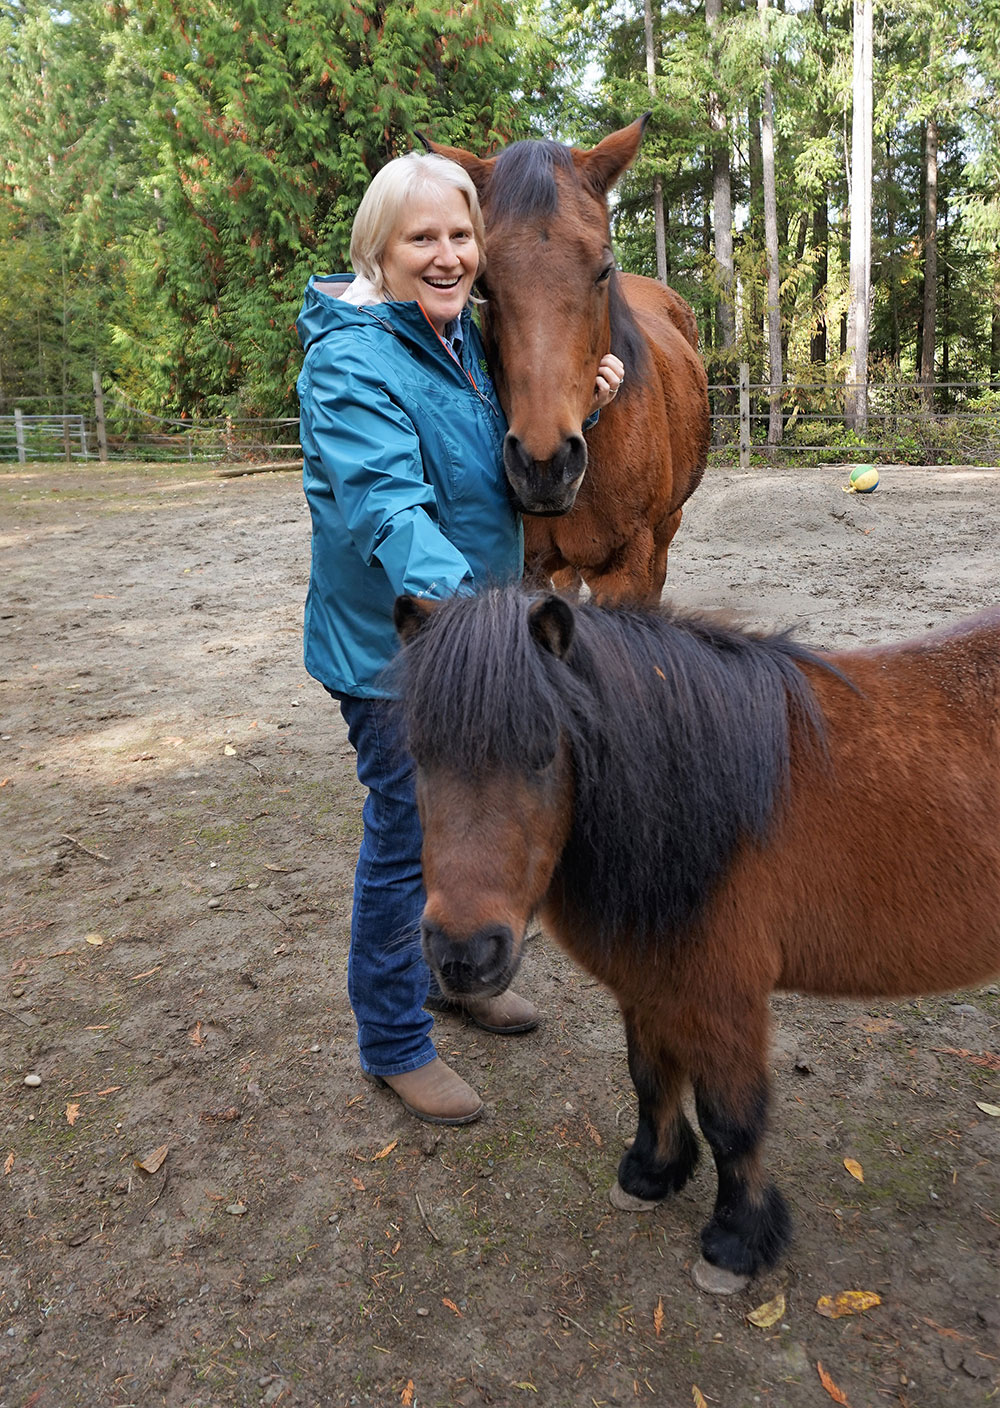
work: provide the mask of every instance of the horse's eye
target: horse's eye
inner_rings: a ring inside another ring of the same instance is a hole
[[[595,282],[599,286],[607,284],[609,282],[615,267],[613,263],[610,263],[602,269]]]

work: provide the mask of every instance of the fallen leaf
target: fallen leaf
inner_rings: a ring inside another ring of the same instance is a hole
[[[71,1126],[75,1124],[80,1114],[80,1107],[79,1103],[69,1103],[66,1108],[66,1120]]]
[[[986,1114],[992,1117],[1000,1117],[1000,1107],[986,1102],[976,1101],[977,1108]]]
[[[9,1175],[13,1169],[15,1161],[15,1155],[14,1151],[10,1151],[7,1156],[4,1166],[4,1174]]]
[[[224,746],[224,756],[236,756],[237,751],[232,745],[228,744]]]
[[[188,1033],[190,1042],[197,1047],[203,1046],[205,1040],[201,1033],[201,1023],[200,1019]]]
[[[398,1139],[393,1141],[373,1156],[373,1161],[377,1161],[385,1158],[398,1146]]]
[[[442,1298],[442,1304],[447,1308],[454,1312],[459,1318],[462,1318],[462,1313],[454,1302],[446,1298]]]
[[[400,1396],[400,1401],[404,1408],[412,1408],[414,1400],[414,1384],[412,1379],[409,1379]]]
[[[362,1192],[366,1191],[366,1188],[363,1182],[355,1176],[352,1176],[352,1183],[355,1189]]]
[[[99,1098],[120,1091],[123,1087],[119,1085],[103,1088],[96,1093]]]
[[[862,1167],[858,1161],[850,1158],[845,1158],[843,1162],[845,1169],[858,1181],[862,1183],[865,1181]]]
[[[779,1293],[776,1297],[749,1312],[746,1317],[750,1323],[760,1328],[770,1328],[784,1316],[786,1309],[786,1301],[783,1293]]]
[[[537,1393],[537,1387],[527,1380],[513,1383],[513,1387],[523,1390]]]
[[[990,1052],[975,1053],[967,1049],[951,1048],[930,1048],[933,1052],[952,1055],[967,1060],[976,1065],[989,1070],[1000,1073],[1000,1056]]]
[[[154,1174],[162,1165],[168,1154],[169,1146],[164,1145],[159,1147],[142,1160],[136,1159],[135,1166],[149,1174]]]
[[[92,933],[87,935],[86,936],[86,943],[93,946],[100,946],[104,944],[105,940],[99,933]]]
[[[693,1385],[692,1390],[693,1400],[696,1408],[707,1408],[707,1404],[704,1396],[697,1385]]]
[[[849,1408],[848,1400],[846,1396],[825,1370],[821,1362],[817,1362],[817,1369],[822,1385],[832,1399],[844,1408]]]
[[[856,1290],[845,1290],[834,1296],[822,1296],[817,1302],[816,1309],[819,1314],[833,1319],[862,1312],[882,1303],[878,1293]]]
[[[664,1321],[664,1313],[662,1305],[662,1298],[660,1298],[654,1311],[653,1320],[655,1334],[658,1338],[661,1333]]]

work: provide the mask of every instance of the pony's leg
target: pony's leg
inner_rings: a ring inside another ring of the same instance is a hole
[[[636,1021],[625,1013],[629,1070],[638,1098],[638,1125],[635,1139],[621,1160],[618,1172],[618,1186],[633,1198],[646,1202],[658,1201],[682,1188],[690,1177],[697,1163],[699,1152],[697,1139],[682,1109],[681,1098],[686,1079],[685,1070],[666,1048],[658,1044],[648,1045],[642,1041]]]
[[[738,1097],[718,1083],[695,1079],[694,1084],[698,1122],[713,1152],[718,1178],[718,1191],[713,1216],[700,1235],[705,1261],[743,1277],[775,1264],[790,1239],[791,1222],[784,1198],[763,1173],[762,1150],[769,1099],[768,1082],[762,1066],[749,1085],[744,1084]]]

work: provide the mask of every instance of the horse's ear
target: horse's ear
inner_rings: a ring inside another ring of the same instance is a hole
[[[393,614],[395,629],[404,645],[409,643],[420,632],[439,603],[431,600],[405,595],[401,595],[395,599]]]
[[[529,610],[529,627],[533,638],[541,647],[560,659],[564,658],[568,651],[574,635],[575,625],[572,609],[564,599],[554,594],[549,594],[532,604]]]
[[[418,133],[419,138],[430,152],[454,161],[465,169],[475,184],[478,194],[482,197],[488,183],[492,169],[492,160],[478,157],[467,150],[438,143]]]
[[[644,130],[650,116],[648,112],[631,124],[609,135],[589,151],[573,150],[573,159],[582,180],[597,196],[604,197],[635,159],[638,153]]]

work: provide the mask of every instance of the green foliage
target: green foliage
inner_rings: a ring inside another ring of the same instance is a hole
[[[545,39],[517,33],[515,7],[500,0],[331,0],[243,0],[236,6],[178,0],[76,0],[68,10],[32,15],[10,6],[0,33],[0,130],[19,150],[5,161],[4,182],[15,210],[40,217],[59,237],[78,281],[97,292],[89,351],[147,409],[275,414],[292,409],[298,361],[294,320],[309,273],[346,267],[351,220],[370,177],[387,159],[414,146],[418,131],[481,149],[526,133],[532,112],[548,98],[551,58]]]

